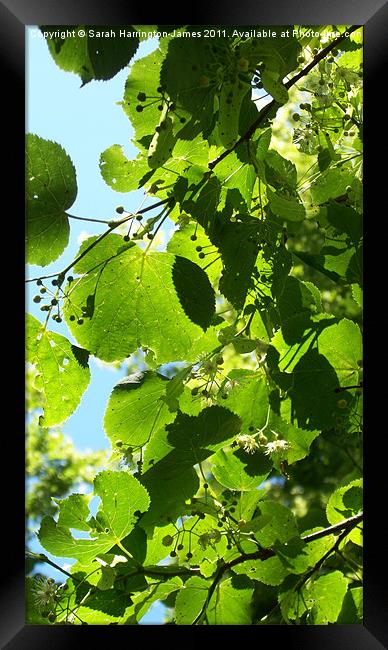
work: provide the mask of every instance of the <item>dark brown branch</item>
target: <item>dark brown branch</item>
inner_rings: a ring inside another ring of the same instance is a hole
[[[256,120],[246,132],[237,141],[232,148],[225,150],[216,158],[208,164],[208,168],[212,170],[222,160],[244,142],[249,141],[255,131],[258,129],[272,109],[276,106],[281,106],[274,99],[262,108]],[[341,42],[348,37],[342,34],[315,56],[311,62],[301,71],[284,84],[287,90],[303,77],[323,59],[331,51]],[[359,26],[351,26],[346,32],[348,35],[359,28]]]
[[[75,582],[79,582],[80,581],[71,574],[52,561],[46,556],[44,554],[34,553],[26,550],[26,558],[32,559],[42,563],[46,563],[50,565],[54,568],[70,578]]]
[[[342,531],[336,542],[333,546],[316,564],[308,573],[303,576],[304,580],[300,586],[317,570],[329,555],[336,551],[341,541],[349,532],[353,528],[363,519],[363,512],[356,515],[334,525],[301,538],[304,542],[308,543],[328,535]],[[217,570],[205,601],[199,613],[193,621],[193,625],[198,624],[202,621],[211,598],[223,574],[234,566],[250,560],[264,560],[277,554],[271,549],[263,548],[255,552],[242,555],[229,562],[222,565]]]

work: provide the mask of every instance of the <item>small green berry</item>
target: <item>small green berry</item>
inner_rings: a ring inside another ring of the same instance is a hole
[[[179,551],[183,550],[184,547],[183,544],[179,544],[177,547],[178,552]]]
[[[118,214],[122,214],[124,211],[124,207],[122,206],[118,206],[117,208],[116,206],[116,211]]]
[[[294,113],[292,116],[292,119],[295,121],[299,121],[300,119],[300,115],[298,113]]]
[[[199,253],[199,258],[202,259],[205,257],[205,254],[202,252]]]
[[[41,286],[42,284],[42,280],[38,279],[36,282],[37,287],[38,286]]]
[[[33,302],[37,303],[41,302],[41,296],[37,295],[36,294],[33,298]]]
[[[142,105],[137,105],[136,107],[136,111],[140,113],[141,112],[145,109],[144,108]]]
[[[190,238],[192,241],[196,241],[197,240],[197,236],[195,235],[191,235]]]
[[[56,305],[58,304],[58,300],[55,298],[54,297],[51,301],[51,305],[55,306]]]
[[[139,92],[137,96],[138,101],[142,102],[146,101],[146,94],[143,92]]]
[[[193,556],[194,555],[190,552],[189,551],[186,555],[187,559],[191,559]]]
[[[79,325],[82,325],[84,322],[85,321],[81,318],[80,317],[77,321],[78,326]]]
[[[175,552],[174,550],[170,552],[170,557],[176,557],[177,555],[176,550]]]
[[[76,318],[74,315],[70,315],[69,320],[71,321],[75,321],[75,317]]]

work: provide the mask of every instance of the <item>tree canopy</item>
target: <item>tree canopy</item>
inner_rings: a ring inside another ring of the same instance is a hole
[[[362,29],[350,26],[296,27],[154,27],[160,35],[155,51],[130,63],[150,27],[88,27],[42,26],[51,57],[62,70],[78,75],[82,85],[108,79],[129,65],[121,106],[132,127],[138,157],[128,160],[120,142],[100,153],[100,172],[106,184],[121,196],[116,216],[108,215],[100,233],[83,241],[72,263],[48,276],[43,268],[59,258],[71,240],[71,208],[77,196],[77,175],[69,154],[57,143],[29,133],[26,140],[27,216],[26,241],[27,262],[42,267],[34,282],[42,320],[26,315],[28,409],[42,412],[28,429],[28,471],[41,482],[31,484],[26,514],[39,522],[39,542],[51,557],[27,551],[28,560],[60,567],[62,558],[75,560],[61,583],[42,575],[27,575],[27,622],[43,624],[137,624],[156,600],[166,604],[166,625],[351,624],[362,620]],[[111,455],[97,452],[88,461],[70,451],[58,429],[77,408],[90,381],[90,355],[106,363],[128,363],[128,373],[107,396],[103,427],[111,447]],[[127,193],[142,189],[147,203],[136,212],[126,210]],[[66,336],[50,330],[50,320],[66,325]],[[56,454],[69,474],[55,477]],[[93,486],[88,495],[76,490],[81,479]],[[166,247],[158,246],[161,231],[169,238]],[[53,470],[44,475],[41,453]],[[132,362],[142,353],[142,367]]]

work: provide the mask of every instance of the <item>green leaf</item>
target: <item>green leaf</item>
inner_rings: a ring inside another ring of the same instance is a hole
[[[225,452],[222,448],[211,458],[212,466],[212,472],[215,477],[223,486],[233,490],[244,491],[248,491],[257,487],[266,479],[272,468],[272,465],[266,456],[257,451],[253,454],[248,454],[240,449],[236,451],[229,450]]]
[[[283,219],[293,222],[303,221],[306,217],[306,212],[303,204],[296,201],[296,200],[287,198],[278,193],[274,193],[267,189],[267,196],[269,200],[269,204],[272,212]]]
[[[285,104],[288,100],[288,90],[281,81],[278,76],[278,74],[269,70],[264,70],[261,75],[261,79],[263,86],[268,93],[272,96],[274,100],[280,104]]]
[[[291,333],[288,330],[286,321],[290,318],[294,318],[297,313],[315,313],[321,308],[320,299],[320,294],[317,288],[311,283],[306,283],[292,276],[288,276],[285,281],[282,289],[277,298],[277,304],[281,317],[283,328],[283,335],[285,338],[290,337]],[[293,319],[291,322],[296,323]]]
[[[119,624],[123,624],[130,610],[131,599],[128,595],[114,589],[103,590],[97,589],[92,589],[89,595],[90,585],[86,580],[77,591],[74,604],[70,603],[68,607],[75,607],[78,615],[82,621],[88,624],[100,625]],[[85,580],[86,576],[84,571],[74,575],[80,580]]]
[[[234,201],[236,209],[240,208],[248,211],[251,207],[252,192],[256,179],[256,173],[254,167],[241,161],[235,152],[231,152],[227,157],[222,160],[215,168],[215,173],[217,177],[221,182],[224,190],[227,194]]]
[[[297,173],[295,165],[290,161],[279,154],[276,150],[269,149],[265,157],[265,162],[266,178],[267,182],[277,189],[286,188],[289,190],[295,190],[297,181]]]
[[[182,580],[177,575],[159,584],[151,584],[146,590],[136,594],[133,598],[133,613],[130,617],[128,623],[138,621],[144,616],[155,601],[163,601],[171,594],[177,591],[180,593],[183,586]]]
[[[132,30],[132,26],[126,26],[125,30],[120,26],[110,26],[109,29],[99,26],[90,25],[69,27],[65,30],[62,26],[49,26],[41,26],[41,31],[49,34],[46,40],[51,55],[56,63],[61,69],[77,74],[81,79],[84,85],[93,79],[100,80],[109,80],[118,73],[130,60],[137,50],[139,43],[139,39],[128,35],[128,31]]]
[[[284,460],[287,460],[288,464],[294,463],[304,458],[309,454],[311,443],[322,433],[318,430],[308,430],[299,428],[292,424],[286,422],[271,411],[270,423],[270,427],[278,433],[281,439],[287,440],[290,446],[284,453]]]
[[[214,625],[250,625],[252,622],[252,609],[253,585],[252,581],[246,576],[239,575],[235,575],[224,580],[218,584],[211,599],[208,607],[206,613],[209,624]]]
[[[151,372],[132,374],[120,381],[113,389],[106,408],[104,419],[104,427],[113,447],[118,440],[133,447],[143,446],[159,429],[172,422],[175,416],[169,410],[167,404],[160,400],[166,390],[167,380]]]
[[[210,240],[205,233],[202,227],[198,224],[189,223],[181,226],[180,229],[175,231],[167,246],[167,251],[176,255],[190,260],[201,266],[208,266],[209,259],[213,262],[205,271],[212,285],[218,278],[221,273],[222,267],[222,263],[216,259],[218,255],[217,249],[213,247]],[[215,254],[203,260],[199,259],[199,252],[196,247],[200,247],[208,252],[211,247]],[[197,238],[192,241],[191,237]]]
[[[352,296],[356,303],[361,307],[363,306],[363,292],[360,286],[356,284],[352,284]]]
[[[175,412],[179,410],[179,400],[180,396],[184,393],[185,389],[185,382],[188,378],[192,370],[192,364],[183,368],[177,372],[171,380],[169,380],[166,386],[165,395],[163,395],[161,399],[166,403],[168,407],[171,412]]]
[[[336,622],[341,610],[344,597],[347,590],[348,582],[344,575],[339,571],[335,571],[319,577],[305,589],[305,598],[307,606],[312,609],[311,616],[311,623],[317,625],[322,625]]]
[[[326,511],[326,515],[329,523],[333,525],[359,513],[362,509],[363,503],[362,479],[356,479],[345,485],[340,487],[332,493],[327,504]],[[346,538],[359,546],[363,546],[362,523],[359,523],[356,527],[352,529]]]
[[[219,406],[212,406],[204,409],[198,416],[191,416],[184,414],[179,414],[174,422],[167,426],[168,432],[168,440],[176,449],[180,451],[204,448],[209,450],[216,451],[234,439],[235,435],[239,432],[241,424],[239,418],[227,409]]]
[[[191,321],[205,330],[209,327],[215,313],[215,296],[214,291],[210,284],[207,274],[198,265],[184,257],[176,256],[172,270],[172,278],[179,299],[184,311]]]
[[[104,180],[114,191],[126,193],[139,188],[144,177],[149,171],[146,159],[141,153],[135,160],[128,160],[124,153],[122,146],[115,144],[110,147],[103,152],[100,157],[100,168],[101,174]]]
[[[267,585],[276,586],[280,585],[288,574],[288,570],[276,555],[265,560],[249,560],[233,567],[233,572],[238,574],[247,575],[252,579]]]
[[[285,544],[276,544],[275,548],[277,556],[287,572],[297,574],[304,574],[310,567],[314,567],[320,560],[334,545],[335,539],[333,535],[326,535],[325,537],[306,543],[298,537],[287,541]],[[307,535],[322,530],[322,527],[306,531],[302,534]]]
[[[62,423],[75,411],[90,380],[90,372],[88,364],[88,352],[71,344],[64,336],[44,329],[42,324],[31,315],[27,313],[26,330],[27,360],[36,367],[36,372],[34,382],[37,389],[42,392],[43,398],[44,418],[42,425],[48,427]]]
[[[158,495],[157,499],[161,502],[158,506],[158,511],[169,512],[172,506],[175,510],[174,497],[177,502],[177,494],[184,495],[186,499],[192,496],[195,492],[189,493],[193,485],[190,472],[192,467],[198,463],[203,461],[219,449],[233,440],[240,428],[240,419],[228,410],[218,406],[212,406],[201,411],[198,416],[191,416],[178,412],[175,421],[171,424],[167,425],[165,430],[160,430],[147,447],[145,458],[145,466],[149,469],[142,475],[142,480],[151,494],[151,500],[154,493]],[[189,490],[181,486],[180,481],[184,482],[189,479]],[[159,492],[162,484],[163,490]]]
[[[212,241],[217,245],[213,240],[211,234],[215,226],[215,220],[216,210],[219,202],[221,190],[221,185],[219,179],[215,176],[211,176],[203,185],[202,181],[194,190],[195,194],[195,201],[190,197],[182,202],[182,208],[188,213],[193,216],[204,229]],[[198,189],[199,193],[197,194]]]
[[[75,169],[70,158],[63,148],[57,143],[43,139],[35,135],[28,134],[26,144],[26,200],[27,226],[26,231],[27,261],[32,264],[45,266],[59,257],[68,244],[70,230],[68,218],[65,211],[71,207],[77,197],[77,186]]]
[[[177,467],[174,462],[172,466],[175,470],[175,476],[171,477],[168,471],[167,472],[159,471],[158,464],[154,470],[150,470],[141,477],[142,484],[146,487],[151,499],[151,505],[148,511],[142,518],[141,523],[145,528],[148,526],[165,524],[170,520],[176,520],[181,514],[185,501],[194,496],[199,488],[199,479],[195,471],[191,466],[187,469]]]
[[[175,604],[174,618],[177,625],[192,625],[198,614],[199,614],[206,600],[210,584],[206,579],[195,576],[188,579],[178,593]]]
[[[214,120],[213,116],[214,108],[214,97],[216,89],[214,74],[214,66],[211,65],[214,60],[214,46],[211,39],[201,38],[175,38],[169,42],[167,54],[161,68],[160,81],[167,91],[171,99],[191,115],[200,123],[202,128],[206,133],[210,133]]]
[[[332,325],[323,330],[318,339],[318,351],[325,357],[335,370],[336,374],[341,385],[353,385],[358,384],[359,379],[360,363],[362,359],[362,343],[360,327],[355,323],[345,318],[338,323]]]
[[[277,502],[273,501],[264,501],[260,503],[260,511],[263,516],[267,515],[271,516],[271,521],[259,531],[254,534],[260,545],[266,548],[271,548],[276,541],[282,542],[286,542],[294,537],[298,535],[298,531],[294,515],[288,508]]]
[[[363,624],[363,593],[362,587],[356,587],[348,590],[345,595],[342,605],[342,608],[337,620],[338,624]]]
[[[165,46],[161,40],[158,48],[147,56],[140,59],[133,64],[129,75],[126,81],[122,107],[125,113],[129,118],[134,129],[135,133],[135,141],[138,147],[142,146],[143,150],[148,150],[149,142],[147,146],[140,145],[143,137],[153,135],[160,118],[160,111],[158,107],[162,102],[162,94],[158,89],[160,85],[159,77],[160,73],[160,67],[164,58],[163,47]],[[140,92],[146,94],[146,99],[144,103],[139,101],[138,96]],[[139,106],[143,106],[143,110],[139,112],[135,109]],[[157,97],[159,101],[152,101]]]
[[[166,104],[161,113],[159,122],[149,146],[147,159],[148,165],[152,170],[163,166],[171,156],[176,140],[176,136],[173,129],[174,123],[174,116],[170,117],[168,114],[168,108]]]
[[[52,517],[47,516],[43,518],[38,536],[43,547],[55,556],[62,557],[76,558],[82,564],[89,564],[98,554],[107,552],[118,542],[131,532],[137,522],[136,511],[144,512],[148,509],[150,501],[147,491],[134,477],[123,471],[101,471],[94,480],[94,495],[101,497],[101,503],[96,519],[104,523],[100,525],[101,531],[91,530],[92,537],[88,539],[83,538],[79,539],[73,537],[67,524],[62,526],[59,522],[64,520],[69,522],[69,514],[74,506],[74,500],[69,504],[67,499],[60,501],[60,512],[58,524]],[[84,531],[87,524],[86,519],[82,524]],[[64,515],[60,515],[64,507]],[[75,523],[73,517],[71,523]]]
[[[258,250],[257,224],[253,221],[249,223],[230,222],[226,223],[215,223],[210,238],[220,251],[224,267],[218,288],[228,300],[238,309],[243,308],[250,285],[252,273],[255,266]]]
[[[72,290],[64,309],[65,316],[70,330],[79,342],[84,345],[96,356],[105,361],[122,360],[141,346],[151,348],[155,353],[159,363],[175,360],[191,359],[190,350],[195,342],[201,335],[202,329],[187,317],[181,303],[189,304],[183,293],[179,297],[174,286],[173,269],[177,258],[169,253],[146,253],[136,246],[123,244],[121,236],[110,234],[74,266],[74,272],[84,274]],[[81,311],[90,295],[94,300],[94,312],[84,319],[82,324],[70,320],[70,316]],[[81,246],[81,251],[91,244],[96,238],[90,238]],[[209,305],[210,288],[205,299]],[[206,306],[202,313],[202,321],[206,310]],[[171,343],[165,346],[166,339]]]
[[[240,417],[241,421],[241,434],[252,434],[252,428],[256,430],[264,426],[268,411],[268,389],[264,378],[253,371],[242,369],[231,376],[230,389],[227,393],[227,398],[222,400],[222,404]]]
[[[84,531],[89,531],[90,527],[86,521],[89,515],[89,506],[90,496],[82,494],[72,494],[64,500],[55,499],[55,501],[60,507],[58,521],[58,525],[62,527],[73,528]]]
[[[328,147],[321,149],[318,154],[318,166],[320,171],[322,172],[326,170],[329,166],[331,162],[332,158],[331,154],[328,148],[326,148]]]
[[[346,193],[346,187],[351,184],[353,175],[351,171],[342,166],[341,168],[328,169],[320,175],[311,187],[311,193],[314,204],[321,204],[340,196]]]

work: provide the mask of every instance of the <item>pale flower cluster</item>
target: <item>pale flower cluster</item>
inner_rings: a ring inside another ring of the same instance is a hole
[[[236,439],[236,441],[240,447],[241,447],[248,453],[253,454],[258,449],[262,448],[265,454],[269,456],[280,456],[291,447],[288,441],[281,439],[276,439],[263,445],[260,445],[254,436],[245,434],[243,435],[239,435]]]
[[[290,445],[287,440],[278,439],[271,442],[268,442],[265,446],[264,453],[267,455],[280,455],[290,447]]]

